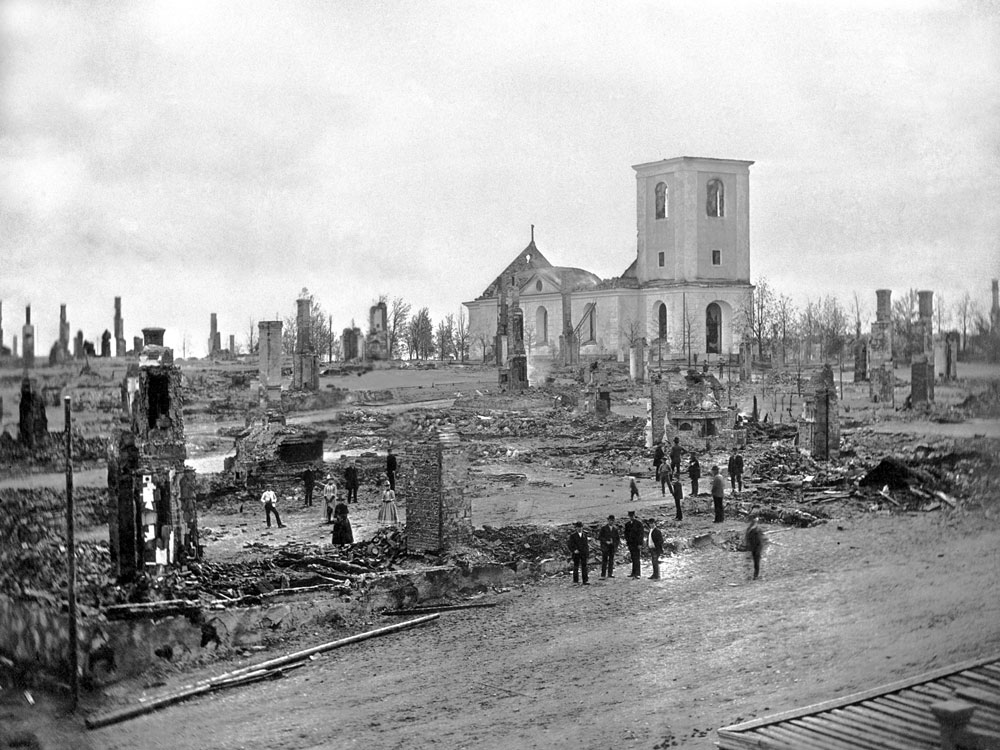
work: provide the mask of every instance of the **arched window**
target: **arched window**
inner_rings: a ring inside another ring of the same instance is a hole
[[[655,219],[663,219],[667,218],[667,185],[663,182],[659,182],[655,187]]]
[[[657,334],[656,338],[661,339],[665,339],[667,334],[667,310],[664,303],[660,302],[657,306],[656,312],[657,318]]]
[[[711,179],[707,185],[707,202],[706,209],[708,217],[724,217],[725,213],[724,185],[720,179]]]
[[[546,344],[548,340],[547,321],[547,311],[545,307],[541,306],[537,308],[536,315],[536,325],[535,330],[539,344]]]
[[[720,306],[716,303],[710,303],[706,309],[706,353],[711,354],[719,354],[721,351],[722,315]]]

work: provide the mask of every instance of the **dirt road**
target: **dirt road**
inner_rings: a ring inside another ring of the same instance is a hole
[[[761,582],[750,582],[744,555],[720,548],[691,552],[667,561],[664,581],[630,580],[622,569],[612,581],[593,576],[589,587],[573,586],[565,575],[498,596],[499,608],[445,613],[439,621],[402,635],[373,640],[324,655],[281,681],[240,688],[87,734],[84,740],[99,748],[354,748],[711,748],[719,726],[845,694],[1000,649],[1000,524],[990,516],[963,517],[928,514],[893,518],[869,515],[820,527],[773,532]],[[302,642],[322,642],[330,635],[316,632]]]

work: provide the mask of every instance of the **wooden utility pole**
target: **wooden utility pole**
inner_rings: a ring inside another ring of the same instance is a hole
[[[77,709],[79,694],[76,595],[75,529],[73,491],[73,475],[71,415],[71,396],[64,396],[64,402],[66,457],[66,492],[67,554],[68,637],[70,680],[72,695],[72,711]]]

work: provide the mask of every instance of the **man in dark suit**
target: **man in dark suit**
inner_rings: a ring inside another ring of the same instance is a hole
[[[640,549],[644,539],[645,535],[642,522],[635,517],[635,511],[628,511],[629,520],[624,524],[625,536],[630,555],[632,566],[630,577],[637,579],[641,577],[640,558]]]
[[[357,502],[357,494],[359,483],[357,465],[352,461],[345,470],[345,485],[347,492],[347,502]]]
[[[679,438],[675,437],[669,454],[670,460],[671,472],[675,473],[680,471],[681,463],[681,458],[684,452],[680,444]]]
[[[396,485],[397,459],[390,446],[387,456],[386,463],[386,474],[391,490],[395,491]]]
[[[315,483],[315,474],[312,467],[308,467],[302,474],[302,478],[304,482],[305,494],[305,506],[310,508],[313,504],[313,494]]]
[[[658,442],[655,449],[653,462],[655,473],[655,477],[658,482],[660,480],[661,468],[665,457],[662,445]]]
[[[649,521],[650,527],[650,531],[647,540],[647,545],[649,549],[653,570],[650,579],[656,580],[660,578],[659,567],[659,563],[663,550],[663,538],[661,530],[659,529],[655,517]]]
[[[602,556],[601,561],[601,577],[614,577],[613,572],[616,552],[621,540],[620,534],[615,524],[615,515],[609,515],[606,524],[600,528],[598,537],[601,547]]]
[[[734,492],[742,492],[743,484],[744,459],[736,449],[728,460],[728,466],[727,466],[731,484],[731,490]]]
[[[568,545],[573,564],[573,580],[574,584],[579,583],[579,577],[582,569],[582,581],[583,585],[589,585],[587,567],[589,551],[589,539],[584,531],[582,522],[578,521],[575,524],[575,529],[571,534],[569,538]]]

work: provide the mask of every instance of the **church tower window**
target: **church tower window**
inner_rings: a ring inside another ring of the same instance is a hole
[[[725,216],[725,206],[724,185],[720,179],[711,179],[707,185],[707,200],[706,209],[708,217],[714,217],[721,218]]]
[[[667,218],[667,199],[668,195],[666,182],[659,182],[655,188],[655,219],[663,219]]]

